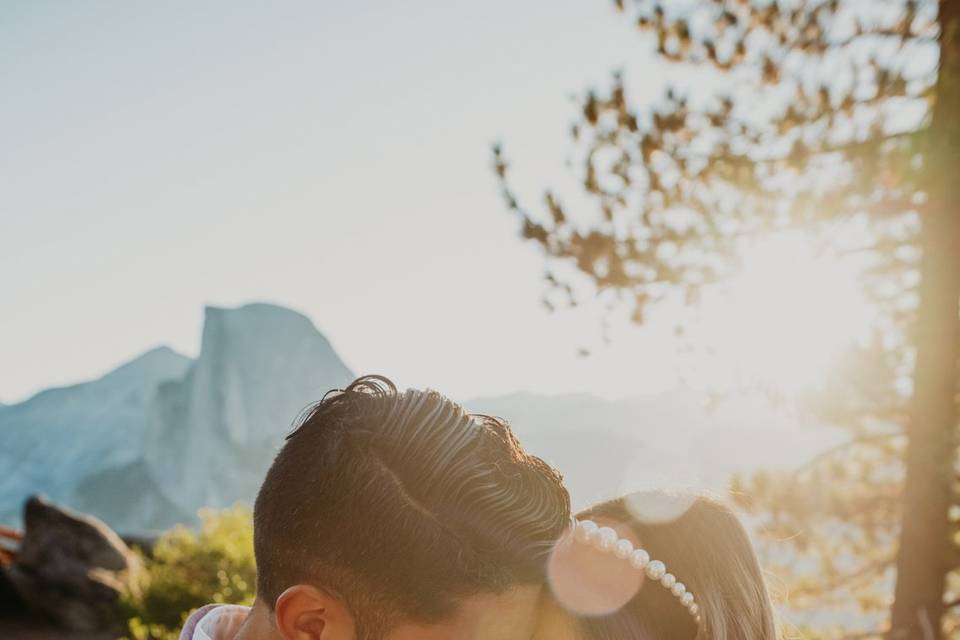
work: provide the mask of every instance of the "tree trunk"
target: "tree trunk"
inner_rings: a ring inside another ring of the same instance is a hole
[[[955,452],[956,402],[960,332],[958,305],[960,298],[960,0],[941,0],[939,21],[941,26],[940,69],[924,169],[929,174],[929,200],[923,216],[920,300],[918,314],[914,392],[906,460],[902,523],[897,561],[897,576],[890,637],[899,640],[939,640],[942,636],[943,597],[951,549],[948,518]]]

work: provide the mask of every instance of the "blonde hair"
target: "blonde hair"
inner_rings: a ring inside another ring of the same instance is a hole
[[[630,495],[597,505],[581,513],[578,517],[613,523],[629,529],[651,556],[664,562],[671,572],[695,594],[701,617],[700,625],[668,590],[654,584],[645,584],[628,603],[615,613],[598,617],[581,617],[578,624],[581,636],[587,640],[776,640],[779,636],[771,599],[756,555],[747,533],[732,509],[715,499],[703,495],[645,492]],[[652,520],[643,511],[643,505],[652,503],[662,508],[666,503],[678,506],[673,518]]]

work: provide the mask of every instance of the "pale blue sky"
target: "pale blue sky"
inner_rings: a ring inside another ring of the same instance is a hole
[[[676,360],[662,330],[641,331],[592,359],[577,358],[575,347],[598,337],[597,320],[588,314],[551,316],[540,307],[542,259],[517,237],[515,221],[505,212],[489,167],[489,143],[502,138],[515,162],[517,180],[532,200],[546,184],[563,185],[573,94],[608,81],[610,69],[623,66],[649,76],[649,94],[656,94],[667,71],[652,64],[648,45],[605,0],[367,1],[330,2],[4,3],[0,11],[0,348],[0,401],[13,403],[46,386],[91,378],[158,343],[196,354],[203,304],[236,305],[259,299],[288,305],[309,315],[355,371],[390,374],[403,384],[436,386],[463,397],[524,389],[551,392],[582,390],[620,394],[671,387]]]

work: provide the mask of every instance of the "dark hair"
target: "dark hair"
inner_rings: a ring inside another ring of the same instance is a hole
[[[467,414],[463,408],[435,391],[408,390],[400,393],[386,377],[364,376],[307,409],[269,469],[254,506],[254,535],[259,594],[271,607],[286,588],[296,584],[313,584],[343,598],[356,620],[358,637],[375,637],[400,621],[437,622],[453,613],[458,597],[484,592],[501,592],[517,584],[542,582],[546,555],[570,521],[569,499],[559,474],[538,458],[525,454],[505,421],[487,416]]]
[[[657,491],[633,494],[592,507],[577,517],[591,519],[616,527],[626,527],[652,557],[665,563],[669,570],[696,596],[701,618],[700,626],[669,590],[648,580],[630,601],[615,613],[600,617],[582,617],[579,622],[581,636],[586,640],[622,640],[626,638],[655,638],[659,640],[775,640],[778,635],[773,609],[762,571],[749,538],[735,513],[726,505],[705,496],[679,493],[671,494]],[[654,504],[660,512],[673,510],[673,517],[658,522],[643,518],[645,504]]]

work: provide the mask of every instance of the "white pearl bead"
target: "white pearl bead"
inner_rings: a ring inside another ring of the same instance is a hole
[[[676,582],[676,578],[673,574],[667,573],[661,579],[661,585],[666,588],[670,589]]]
[[[609,527],[603,527],[598,530],[597,536],[593,541],[596,548],[602,552],[607,552],[612,550],[618,539],[618,536],[615,530]]]
[[[697,604],[693,604],[689,606],[689,611],[693,616],[698,616],[699,611],[699,607]]]
[[[653,580],[660,580],[666,572],[666,568],[663,562],[657,560],[653,560],[646,566],[646,573],[647,577]]]
[[[684,606],[689,607],[694,604],[694,597],[692,593],[688,592],[681,597],[680,601]]]
[[[644,549],[635,549],[630,555],[630,565],[637,569],[642,569],[647,566],[650,560],[649,554]]]
[[[671,587],[671,592],[678,598],[682,596],[686,593],[686,589],[685,585],[681,582],[677,582]]]
[[[590,543],[595,535],[599,528],[595,522],[589,520],[585,520],[577,523],[574,536],[577,541],[583,543]]]
[[[633,550],[633,545],[628,539],[621,539],[616,542],[614,549],[615,557],[622,559],[627,559]]]

